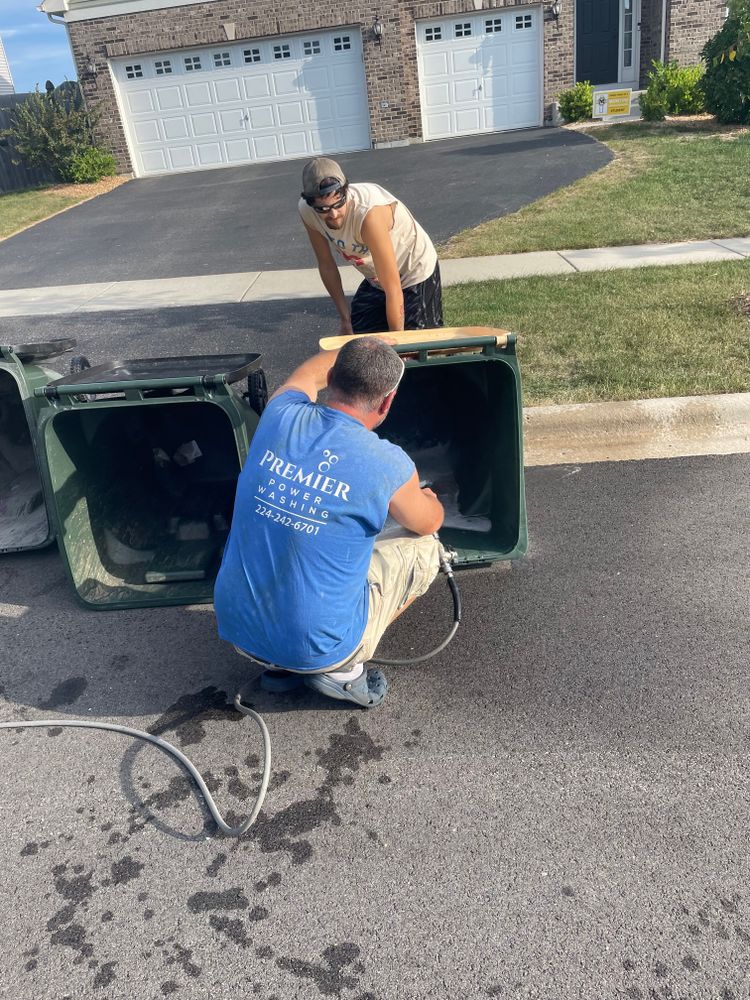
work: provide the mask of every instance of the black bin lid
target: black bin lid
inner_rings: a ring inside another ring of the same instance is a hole
[[[105,384],[113,388],[117,385],[123,387],[132,383],[154,383],[156,387],[163,380],[180,382],[187,386],[205,381],[220,381],[228,384],[238,381],[259,367],[261,356],[258,352],[257,353],[203,355],[110,361],[74,374],[68,375],[49,383],[50,388],[77,387],[84,385]]]
[[[51,341],[16,345],[3,345],[1,350],[13,352],[23,364],[44,360],[55,357],[74,348],[76,344],[75,339],[56,339]]]

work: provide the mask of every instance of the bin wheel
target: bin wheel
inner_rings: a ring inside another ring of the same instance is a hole
[[[250,373],[247,379],[247,390],[243,395],[248,401],[253,410],[260,416],[263,412],[267,404],[268,398],[268,393],[266,377],[263,369],[260,368]]]
[[[84,371],[91,368],[91,364],[87,357],[80,355],[76,355],[71,358],[70,363],[70,375],[76,375]],[[78,394],[72,397],[78,401],[85,402],[92,398],[87,394]]]

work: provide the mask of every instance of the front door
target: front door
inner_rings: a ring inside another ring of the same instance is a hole
[[[577,0],[576,15],[576,81],[589,81],[593,85],[614,83],[619,77],[619,54],[620,0]]]

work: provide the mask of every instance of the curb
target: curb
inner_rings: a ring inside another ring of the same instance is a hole
[[[671,458],[704,455],[724,455],[750,452],[750,392],[717,395],[533,407],[524,409],[524,463],[527,467],[617,461]]]

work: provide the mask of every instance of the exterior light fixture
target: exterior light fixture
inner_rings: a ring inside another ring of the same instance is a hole
[[[384,25],[381,19],[376,14],[372,26],[372,34],[378,46],[382,46],[382,38],[384,31]]]
[[[81,74],[81,79],[87,81],[92,81],[96,79],[97,75],[97,68],[94,62],[87,56]]]
[[[552,16],[555,20],[559,19],[561,11],[561,6],[559,0],[554,0],[551,7],[551,12]]]

